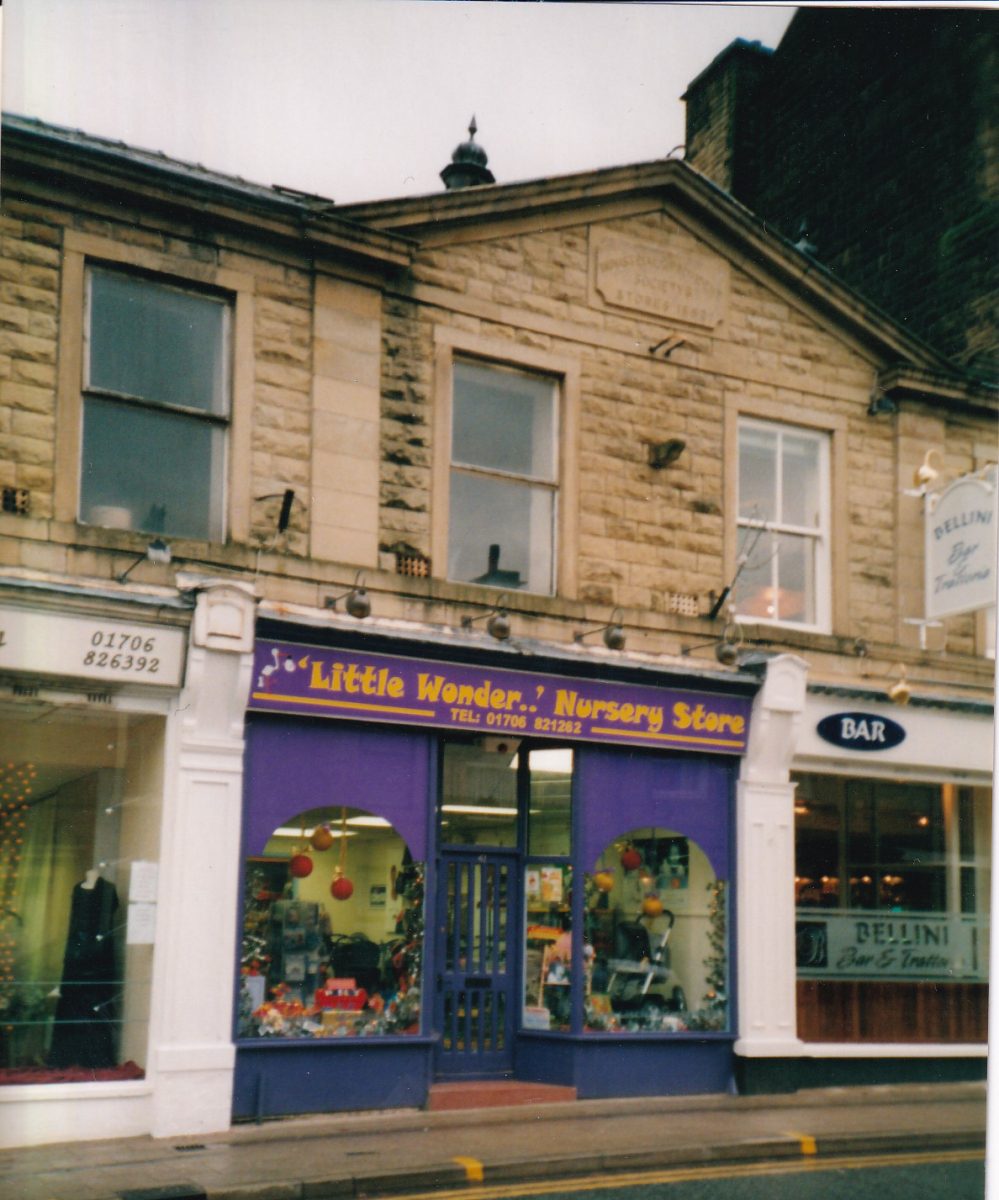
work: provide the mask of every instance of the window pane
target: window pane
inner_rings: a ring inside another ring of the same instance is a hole
[[[309,810],[291,817],[273,832],[261,856],[248,859],[245,867],[238,1036],[311,1038],[413,1034],[419,1033],[425,867],[412,859],[405,842],[384,818],[363,810],[338,806]]]
[[[147,1058],[154,943],[138,936],[127,920],[135,861],[158,861],[163,745],[163,721],[117,713],[85,717],[77,711],[72,717],[27,715],[0,719],[0,741],[5,755],[0,763],[0,952],[5,962],[0,978],[0,1083],[93,1083],[96,1070],[104,1080],[142,1079]]]
[[[453,580],[483,584],[503,589],[520,589],[545,594],[553,592],[553,534],[555,495],[548,489],[475,476],[453,471],[451,479],[448,577]]]
[[[225,436],[225,430],[197,419],[90,396],[85,402],[84,415],[80,517],[85,523],[209,540],[221,539]]]
[[[796,905],[800,907],[837,907],[840,895],[840,849],[842,806],[842,791],[839,780],[813,775],[799,776],[795,799],[795,823]]]
[[[448,742],[444,747],[441,794],[441,840],[444,844],[465,845],[517,846],[517,757],[515,752],[490,752],[480,745]]]
[[[568,747],[532,750],[529,756],[530,788],[528,828],[529,853],[533,855],[569,855],[571,851],[571,795],[573,760],[573,752]]]
[[[452,458],[453,462],[533,476],[538,479],[555,482],[555,388],[551,379],[467,363],[457,362],[454,367]]]
[[[739,533],[741,551],[749,556],[739,575],[735,590],[737,614],[744,616],[772,620],[777,617],[774,583],[776,564],[776,540],[774,536],[765,532],[758,536],[756,531],[741,529]]]
[[[149,281],[93,269],[90,273],[90,326],[88,385],[156,401],[187,406],[224,416],[227,410],[225,319],[227,310],[223,302]]]
[[[815,541],[811,538],[796,537],[792,535],[782,535],[777,538],[778,556],[778,587],[776,599],[776,612],[778,620],[810,624],[815,624],[815,574],[814,567]]]
[[[739,516],[744,519],[768,521],[777,519],[776,488],[777,432],[750,425],[740,425],[739,436]]]
[[[816,528],[820,525],[820,499],[819,444],[816,439],[785,431],[782,440],[782,488],[780,521],[784,524]]]
[[[526,917],[524,971],[523,1023],[525,1028],[569,1030],[571,1021],[572,951],[571,912],[571,867],[554,864],[529,864],[524,868]]]

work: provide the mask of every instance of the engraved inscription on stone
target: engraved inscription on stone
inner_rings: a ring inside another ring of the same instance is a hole
[[[676,238],[671,246],[657,245],[601,231],[594,231],[594,288],[605,303],[714,329],[724,315],[729,289],[729,270],[725,261]]]

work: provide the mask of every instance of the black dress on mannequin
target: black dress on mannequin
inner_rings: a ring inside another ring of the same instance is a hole
[[[114,1066],[116,1061],[114,1007],[116,988],[116,954],[114,924],[118,901],[115,886],[99,876],[91,889],[79,883],[73,890],[69,931],[50,1054],[50,1065],[57,1067],[81,1066],[94,1068]]]

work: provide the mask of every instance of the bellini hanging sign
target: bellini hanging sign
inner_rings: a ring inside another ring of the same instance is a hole
[[[515,736],[553,736],[597,742],[742,755],[747,747],[750,698],[580,679],[267,641],[257,643],[250,709],[405,724]]]
[[[988,477],[966,476],[956,481],[939,494],[927,496],[925,539],[926,586],[926,615],[929,620],[973,611],[996,604],[997,506],[996,476],[993,470]]]

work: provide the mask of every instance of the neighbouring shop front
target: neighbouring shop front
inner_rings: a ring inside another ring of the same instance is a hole
[[[984,1077],[987,1031],[992,770],[992,709],[988,705],[952,702],[897,707],[857,697],[810,694],[804,730],[794,765],[796,849],[795,878],[798,1032],[812,1077],[829,1080],[890,1079]]]
[[[189,612],[161,603],[156,611],[120,608],[100,616],[72,611],[72,599],[58,598],[68,613],[11,604],[0,605],[0,669],[5,687],[0,709],[0,1113],[4,1143],[31,1140],[36,1129],[68,1137],[70,1129],[88,1130],[92,1113],[100,1106],[121,1128],[146,1128],[150,1081],[150,1031],[167,715],[181,685],[186,653]]]
[[[706,679],[697,690],[661,685],[662,673],[599,679],[583,676],[581,664],[553,665],[551,673],[277,641],[257,643],[249,706],[245,774],[243,907],[237,990],[235,1117],[423,1104],[434,1080],[513,1078],[573,1087],[580,1097],[724,1091],[731,1082],[734,1015],[733,797],[740,758],[746,748],[754,681]]]

